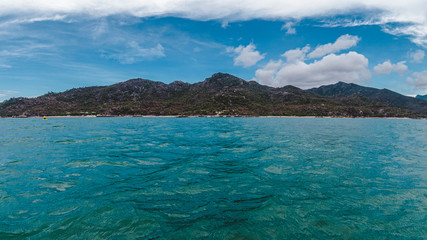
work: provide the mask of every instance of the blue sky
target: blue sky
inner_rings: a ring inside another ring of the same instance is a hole
[[[305,89],[341,81],[379,88],[387,88],[406,95],[427,94],[427,3],[417,0],[400,3],[396,1],[345,1],[331,0],[326,3],[304,0],[299,2],[266,0],[261,3],[254,1],[216,1],[206,2],[191,0],[129,1],[125,3],[118,1],[81,0],[47,1],[17,0],[0,4],[0,101],[19,96],[32,97],[41,95],[50,91],[57,92],[77,87],[108,85],[134,78],[144,78],[168,83],[177,80],[193,83],[201,81],[217,72],[226,72],[248,80],[255,80],[263,84],[278,87],[290,84]]]

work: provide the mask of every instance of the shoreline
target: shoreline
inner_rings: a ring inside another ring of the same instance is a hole
[[[421,118],[399,117],[356,117],[334,116],[253,116],[217,115],[161,115],[104,115],[77,115],[75,116],[46,116],[47,119],[52,118],[131,118],[129,117],[136,118],[328,118],[333,119],[331,118],[352,119],[406,119],[423,120],[427,120],[427,118]],[[39,118],[43,118],[43,116],[30,116],[28,117],[0,117],[0,118],[11,119]]]

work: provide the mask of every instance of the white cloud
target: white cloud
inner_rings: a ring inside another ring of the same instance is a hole
[[[12,19],[13,20],[5,21],[0,23],[0,27],[5,27],[18,24],[22,24],[39,22],[48,21],[65,21],[66,16],[64,15],[58,15],[57,13],[57,15],[46,17],[48,16],[36,17],[32,18],[28,18]]]
[[[221,23],[221,27],[225,29],[229,26],[229,25],[228,21],[224,21]]]
[[[276,74],[278,70],[282,65],[282,61],[281,60],[275,61],[271,61],[261,69],[258,69],[255,74],[256,77],[262,84],[270,86],[276,86],[279,84],[277,83],[276,82]]]
[[[346,49],[348,49],[356,45],[360,40],[359,36],[354,36],[346,34],[339,37],[334,43],[330,43],[316,47],[308,56],[310,58],[318,58],[326,55],[332,53],[336,53]]]
[[[404,1],[392,0],[332,0],[324,1],[302,0],[297,1],[291,0],[265,0],[261,1],[249,0],[212,0],[208,1],[192,0],[169,0],[141,1],[133,0],[129,1],[115,0],[104,1],[100,0],[63,0],[59,1],[45,0],[19,0],[7,1],[0,1],[0,17],[33,18],[39,18],[60,15],[79,19],[83,16],[95,17],[129,15],[138,17],[167,16],[182,17],[197,20],[239,21],[253,19],[281,20],[311,18],[330,18],[336,16],[344,16],[348,13],[347,25],[359,25],[374,24],[381,25],[387,32],[397,35],[409,35],[413,42],[427,48],[427,5],[425,0],[408,0]],[[364,12],[357,21],[352,20],[352,14]]]
[[[310,50],[310,46],[308,45],[301,49],[300,48],[289,50],[284,53],[280,56],[285,57],[286,57],[288,63],[289,62],[303,61],[306,59],[306,55],[309,50]]]
[[[28,42],[24,41],[23,42],[15,41],[19,44],[16,46],[9,46],[11,45],[2,46],[6,49],[0,51],[0,60],[1,58],[0,66],[0,70],[9,69],[13,67],[7,63],[12,62],[17,58],[32,59],[32,60],[39,59],[43,57],[52,57],[52,51],[56,49],[51,45],[41,44]]]
[[[0,69],[3,68],[7,69],[12,68],[12,66],[5,64],[1,64],[0,62]]]
[[[302,88],[308,88],[317,87],[323,85],[332,84],[341,81],[346,82],[359,83],[371,79],[371,74],[368,68],[368,59],[363,55],[353,51],[343,54],[337,55],[333,53],[348,48],[357,44],[360,39],[356,36],[344,35],[336,39],[335,43],[331,43],[319,46],[310,53],[310,46],[308,45],[302,48],[298,48],[286,51],[281,56],[286,58],[286,62],[279,61],[271,61],[262,68],[257,70],[254,77],[262,84],[277,87],[281,87],[287,85],[293,85]],[[313,58],[323,57],[311,63],[304,62],[310,57]],[[396,70],[401,70],[401,66],[404,62],[396,64]]]
[[[227,52],[231,52],[231,53],[235,54],[234,63],[235,66],[242,66],[246,68],[254,65],[259,61],[265,58],[265,54],[260,54],[260,52],[256,50],[256,46],[252,43],[251,43],[245,47],[241,45],[240,45],[236,48],[231,47],[227,48]]]
[[[410,53],[410,57],[411,57],[413,62],[417,62],[418,63],[422,62],[422,60],[423,60],[425,56],[425,52],[422,50],[417,50],[415,51]]]
[[[420,89],[423,90],[427,89],[427,70],[420,72],[414,72],[411,77],[409,77],[407,78],[407,82],[411,85],[413,85],[416,89]]]
[[[292,35],[290,34],[296,34],[296,29],[292,26],[295,26],[295,23],[293,22],[288,22],[284,24],[281,28],[281,30],[286,30],[286,34]]]
[[[426,12],[423,20],[420,22],[416,21],[412,22],[409,18],[407,24],[403,21],[399,21],[397,22],[402,24],[399,27],[384,25],[383,30],[387,33],[398,36],[410,36],[410,40],[416,44],[425,48],[427,48],[427,12]],[[426,5],[424,8],[427,9]],[[420,19],[420,17],[417,18]]]
[[[131,64],[142,61],[157,59],[165,56],[165,50],[162,43],[169,41],[162,33],[168,32],[171,36],[175,33],[172,29],[164,28],[158,28],[154,29],[150,28],[145,29],[143,35],[133,31],[127,30],[121,26],[126,23],[120,19],[104,19],[85,25],[86,28],[82,30],[81,34],[88,32],[90,33],[89,38],[91,38],[89,42],[91,44],[96,48],[99,48],[102,56],[104,57],[118,60],[121,64]],[[174,35],[175,39],[178,37]]]
[[[359,19],[339,18],[335,18],[333,19],[328,19],[322,20],[323,24],[319,26],[324,27],[328,27],[332,28],[337,27],[352,27],[361,26],[376,25],[380,25],[384,23],[372,18],[364,19]]]
[[[165,56],[163,47],[161,44],[157,44],[155,47],[149,48],[145,48],[141,47],[139,43],[134,41],[132,41],[127,44],[126,49],[118,53],[107,55],[107,57],[117,59],[120,63],[125,64],[130,64],[144,60],[154,58],[163,57]]]
[[[9,90],[0,90],[0,98],[5,98],[9,96],[15,94],[20,92]]]
[[[317,61],[308,64],[302,61],[281,64],[278,68],[277,64],[281,62],[274,62],[270,61],[264,68],[257,70],[256,75],[257,80],[261,83],[275,87],[281,87],[287,85],[293,85],[304,89],[313,87],[317,87],[322,85],[335,83],[339,81],[357,83],[369,80],[371,76],[370,72],[367,68],[368,64],[368,59],[364,56],[355,52],[349,52],[349,53],[337,55],[333,54],[330,54]]]
[[[389,74],[392,72],[396,72],[402,75],[402,74],[409,68],[405,65],[406,61],[402,61],[395,64],[392,64],[389,59],[383,63],[379,64],[374,67],[374,70],[376,74]]]

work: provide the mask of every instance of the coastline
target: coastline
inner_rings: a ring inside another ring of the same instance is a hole
[[[357,117],[335,116],[256,116],[226,115],[184,115],[186,116],[180,115],[77,115],[73,116],[69,115],[70,116],[46,116],[47,119],[52,118],[111,118],[109,117],[116,118],[130,118],[128,117],[137,118],[328,118],[333,119],[331,118],[354,119],[406,119],[423,120],[427,120],[427,118],[420,118],[398,117]],[[15,119],[20,118],[18,119],[33,118],[43,118],[43,116],[31,116],[27,117],[0,117],[0,118],[4,118],[8,119],[11,118]]]

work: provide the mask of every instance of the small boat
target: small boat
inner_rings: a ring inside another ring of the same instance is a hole
[[[47,120],[46,116],[43,116],[43,120]]]

